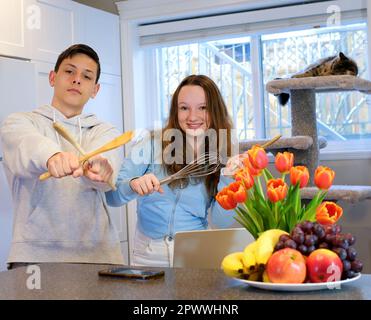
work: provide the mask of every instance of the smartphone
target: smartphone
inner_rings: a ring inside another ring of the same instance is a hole
[[[121,267],[115,267],[117,268],[113,268],[99,271],[98,274],[101,276],[108,276],[119,277],[135,279],[141,279],[145,280],[149,279],[158,278],[164,276],[164,271],[157,271],[149,270],[137,269]]]

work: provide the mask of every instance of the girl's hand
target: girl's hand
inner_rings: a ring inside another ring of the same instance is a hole
[[[142,196],[145,195],[153,193],[155,191],[162,193],[164,192],[161,186],[159,181],[155,175],[151,173],[147,174],[146,174],[141,177],[131,180],[129,184],[133,191]]]
[[[229,158],[227,162],[226,166],[223,171],[223,175],[226,176],[232,176],[239,170],[243,168],[244,168],[243,160],[249,156],[245,153],[241,154],[239,154]]]

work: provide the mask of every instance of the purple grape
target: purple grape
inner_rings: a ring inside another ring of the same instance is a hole
[[[336,246],[346,249],[349,247],[349,243],[348,242],[341,234],[337,234],[334,239],[332,243],[333,243],[334,246]]]
[[[313,228],[314,234],[316,234],[319,239],[323,239],[326,235],[325,228],[321,225],[317,223],[316,223]]]
[[[303,254],[304,255],[306,255],[308,251],[308,250],[307,246],[306,246],[302,244],[301,243],[298,247],[299,252]]]
[[[314,246],[315,242],[315,238],[314,240],[313,235],[305,235],[305,239],[304,244],[309,247],[310,246]]]
[[[275,245],[275,249],[273,250],[277,251],[280,250],[284,248],[284,242],[280,241],[276,243],[278,244]]]
[[[304,221],[302,224],[302,228],[304,232],[309,232],[311,231],[313,227],[313,223],[309,221]]]
[[[346,271],[351,270],[351,262],[348,260],[343,260],[343,271]]]
[[[332,244],[333,240],[335,239],[335,235],[331,234],[326,234],[325,239],[326,242],[330,244]]]
[[[309,255],[311,253],[315,250],[316,250],[315,246],[311,245],[313,246],[309,246],[307,250],[307,254]]]
[[[347,257],[347,252],[344,248],[338,247],[334,248],[331,250],[333,251],[339,256],[342,261],[346,259]]]
[[[351,270],[352,270],[357,273],[361,272],[363,268],[363,263],[359,260],[355,260],[351,262]]]
[[[345,235],[344,233],[344,237],[348,242],[350,246],[354,245],[356,240],[354,236],[350,233],[346,233]]]
[[[353,278],[357,275],[355,271],[351,270],[349,270],[345,272],[346,277],[347,279],[349,278]]]
[[[317,245],[318,240],[318,236],[314,234],[311,235],[315,245],[316,243]]]
[[[296,249],[297,247],[297,245],[295,241],[291,239],[287,239],[289,240],[286,240],[284,244],[285,248],[289,248]]]
[[[355,248],[353,247],[349,247],[347,250],[347,257],[350,261],[354,261],[355,260],[357,256],[357,252]]]
[[[327,243],[325,242],[321,242],[323,243],[320,243],[318,247],[320,248],[329,249],[330,247],[331,246]]]
[[[279,237],[279,241],[285,242],[287,240],[291,239],[291,237],[289,235],[283,234]]]
[[[304,240],[305,238],[303,233],[296,233],[292,235],[292,240],[293,240],[299,245],[304,243]]]
[[[304,234],[304,232],[301,228],[300,226],[296,226],[296,228],[295,226],[291,233],[292,235],[295,234]]]
[[[336,234],[336,227],[333,225],[328,225],[324,226],[326,234],[326,235],[330,234],[333,235],[331,234]]]

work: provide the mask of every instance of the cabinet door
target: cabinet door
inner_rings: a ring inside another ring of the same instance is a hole
[[[76,42],[84,43],[90,46],[96,50],[100,58],[102,73],[103,73],[121,76],[120,53],[120,35],[119,16],[85,6],[80,6],[75,10],[77,10],[79,18],[75,27]]]
[[[78,12],[75,8],[79,5],[71,1],[63,0],[34,0],[36,8],[39,8],[41,16],[40,28],[33,31],[32,35],[33,39],[32,48],[32,60],[55,63],[60,53],[75,42],[75,25],[78,18]]]
[[[53,88],[50,86],[49,81],[49,72],[54,69],[54,64],[49,63],[37,62],[36,61],[37,77],[37,106],[39,106],[51,103],[53,95]]]
[[[24,111],[29,111],[35,108],[36,100],[36,68],[34,63],[19,60],[0,57],[0,95],[1,99],[0,116],[0,124],[8,114],[15,112]],[[0,161],[0,271],[6,270],[6,262],[11,242],[12,226],[12,202],[10,190],[6,180],[2,161]],[[0,145],[0,158],[2,158],[2,151]]]
[[[31,46],[32,40],[31,41],[32,31],[38,28],[37,18],[39,17],[38,12],[38,8],[33,5],[33,0],[1,0],[0,5],[0,55],[26,58],[30,58],[31,52]]]

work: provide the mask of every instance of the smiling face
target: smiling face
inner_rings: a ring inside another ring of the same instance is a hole
[[[185,132],[192,135],[197,135],[205,131],[209,128],[209,114],[207,110],[207,105],[205,93],[201,86],[193,85],[187,85],[182,87],[179,93],[178,98],[178,122],[181,129]]]
[[[63,60],[57,72],[51,71],[49,75],[49,81],[51,86],[54,87],[54,95],[52,101],[52,105],[60,111],[67,117],[72,117],[81,113],[84,106],[90,98],[94,98],[99,90],[99,84],[95,83],[97,72],[97,65],[95,61],[85,54],[77,54]]]

